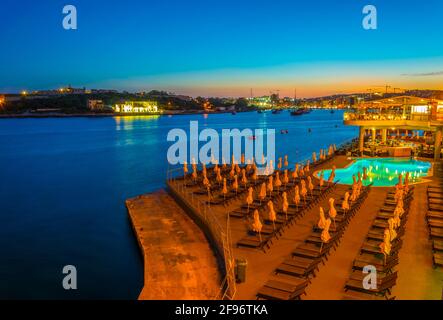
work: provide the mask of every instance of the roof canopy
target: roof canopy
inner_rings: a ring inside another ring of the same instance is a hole
[[[359,104],[359,107],[364,108],[382,108],[397,107],[401,107],[405,105],[428,105],[436,102],[440,104],[443,104],[442,100],[431,99],[427,98],[423,98],[412,96],[398,96],[396,97],[387,98],[376,100],[370,101],[366,101]]]

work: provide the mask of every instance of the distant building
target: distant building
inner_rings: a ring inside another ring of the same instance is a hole
[[[85,88],[73,88],[70,86],[66,87],[63,87],[58,89],[50,90],[42,90],[34,91],[33,90],[32,95],[37,95],[42,96],[40,95],[49,96],[61,95],[72,94],[88,94],[92,93],[92,90],[89,90]]]
[[[116,104],[113,108],[114,112],[121,113],[155,113],[159,111],[158,109],[157,102],[155,101],[128,101],[121,104]]]
[[[273,102],[272,101],[271,96],[264,96],[260,97],[255,97],[247,98],[248,102],[248,105],[253,106],[265,108],[269,108],[273,106]]]
[[[89,91],[93,94],[115,94],[119,92],[116,90],[100,89],[92,89]]]
[[[88,109],[92,111],[101,111],[105,109],[105,106],[102,100],[88,100],[87,103]]]

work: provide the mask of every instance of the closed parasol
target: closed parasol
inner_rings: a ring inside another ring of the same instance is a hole
[[[337,215],[337,212],[334,205],[334,200],[335,202],[334,198],[330,198],[329,201],[329,215],[333,220],[335,224],[335,219]]]
[[[314,186],[312,182],[312,179],[309,175],[307,178],[308,184],[308,188],[311,195],[312,195],[314,188]]]
[[[225,199],[227,192],[228,194],[227,185],[226,178],[223,178],[223,185],[222,192],[224,196]]]
[[[333,183],[335,178],[335,166],[333,166],[333,167],[330,174],[328,178],[328,182],[331,183]]]
[[[306,200],[307,193],[306,184],[304,180],[301,180],[301,185],[300,194],[303,198],[305,202]]]
[[[293,199],[296,206],[297,204],[297,207],[300,203],[300,199],[299,186],[295,186],[294,197]]]
[[[246,202],[248,206],[248,211],[249,213],[249,208],[251,204],[252,206],[253,200],[253,188],[251,187],[249,187],[248,191],[248,195],[246,199]]]
[[[267,187],[267,191],[268,191],[270,196],[272,196],[273,188],[273,176],[269,176]]]
[[[278,192],[280,187],[281,187],[282,183],[280,179],[279,173],[277,170],[276,175],[276,177],[274,182],[274,186],[277,188]]]
[[[261,231],[263,226],[260,220],[260,218],[258,210],[255,210],[254,213],[253,218],[254,218],[252,226],[252,230],[255,232],[258,232],[259,234],[260,242],[261,240]]]
[[[276,217],[276,213],[274,209],[273,202],[271,201],[270,200],[267,204],[269,211],[269,220],[272,221],[274,230],[275,230],[275,223]]]
[[[239,186],[238,183],[238,177],[236,174],[234,177],[234,181],[232,185],[232,187],[236,192],[237,194]]]
[[[289,165],[288,158],[288,157],[286,154],[284,157],[284,165],[286,169]]]
[[[326,221],[323,208],[321,206],[319,209],[319,220],[317,224],[318,228],[323,230],[325,226]]]
[[[286,192],[283,192],[282,196],[283,198],[282,206],[282,210],[285,214],[286,220],[288,219],[287,214],[289,206],[288,199],[287,201],[287,196]]]
[[[395,230],[396,227],[395,226],[396,222],[395,224],[394,218],[389,218],[388,221],[390,236],[390,240],[393,241],[397,236],[397,234]]]
[[[286,186],[289,182],[288,170],[286,168],[284,171],[283,182]]]
[[[346,192],[344,196],[344,199],[342,203],[342,207],[343,211],[347,212],[350,208],[348,200],[349,200],[349,196],[350,196],[349,192]]]
[[[384,238],[383,242],[379,245],[381,253],[383,253],[385,257],[385,263],[386,261],[386,256],[390,255],[391,249],[390,234],[389,229],[385,229],[384,234]]]
[[[262,203],[260,202],[266,198],[266,185],[264,181],[261,186],[261,188],[259,194],[260,204]]]
[[[323,247],[323,243],[328,243],[331,238],[331,237],[329,233],[329,229],[331,224],[331,220],[329,218],[325,220],[325,224],[320,236],[322,241],[322,245]]]
[[[282,158],[280,157],[278,161],[277,167],[279,171],[280,169],[281,171],[282,165]]]
[[[247,170],[243,169],[241,171],[242,176],[241,181],[245,188],[246,188],[246,186],[248,182],[247,178],[246,177],[246,171]]]

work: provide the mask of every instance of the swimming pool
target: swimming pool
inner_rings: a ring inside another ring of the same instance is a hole
[[[431,167],[431,163],[412,159],[386,158],[358,158],[348,166],[348,167],[336,170],[335,182],[339,181],[340,184],[353,184],[352,174],[357,177],[358,172],[362,174],[365,167],[367,171],[367,178],[363,180],[363,184],[367,185],[371,183],[375,186],[394,186],[398,181],[398,176],[401,172],[404,176],[408,171],[410,175],[409,179],[410,183],[417,183],[422,181],[423,177],[426,177]],[[329,177],[331,170],[324,170],[324,176],[326,180]],[[318,172],[317,177],[319,176],[320,172]]]

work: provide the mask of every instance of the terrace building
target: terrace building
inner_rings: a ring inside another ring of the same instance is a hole
[[[105,105],[103,101],[101,100],[97,100],[89,99],[87,102],[88,108],[89,110],[94,111],[101,111],[105,109]]]
[[[397,132],[398,137],[401,130],[407,137],[411,132],[413,136],[417,136],[419,132],[424,132],[432,136],[432,141],[435,160],[439,160],[441,156],[443,129],[443,100],[430,99],[411,96],[400,96],[378,100],[361,102],[351,111],[344,113],[344,125],[358,126],[360,128],[359,139],[359,151],[363,153],[364,147],[364,138],[367,131],[371,132],[373,142],[375,142],[377,137],[381,135],[380,144],[387,144],[388,132]]]

